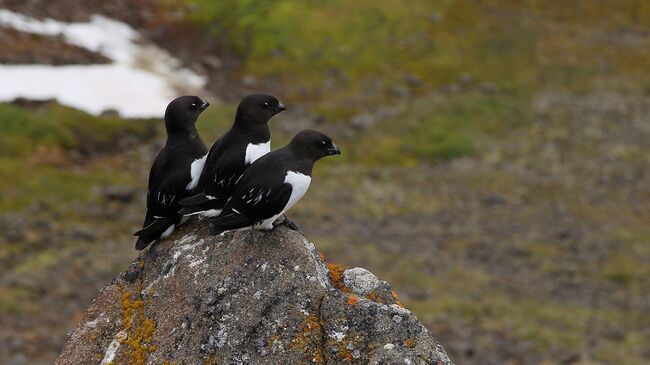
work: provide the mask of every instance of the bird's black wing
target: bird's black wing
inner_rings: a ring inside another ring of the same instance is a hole
[[[292,191],[291,185],[284,182],[285,173],[276,156],[272,154],[267,154],[256,161],[244,172],[233,193],[226,207],[227,212],[234,211],[238,214],[246,216],[254,220],[260,220],[269,218],[278,213],[286,206]]]
[[[245,154],[245,149],[233,148],[226,149],[223,137],[215,143],[210,152],[207,159],[197,187],[194,190],[192,196],[180,201],[180,205],[184,207],[196,207],[196,209],[184,209],[183,213],[188,214],[205,209],[220,208],[224,206],[234,190],[237,182],[245,168],[244,160]]]
[[[245,193],[239,194],[233,197],[224,210],[224,214],[210,220],[212,224],[210,228],[210,234],[215,235],[227,230],[242,228],[253,225],[265,219],[270,218],[282,211],[286,205],[291,194],[292,188],[290,184],[284,183],[273,189],[268,189],[268,187],[253,187],[248,189]]]
[[[167,153],[161,152],[154,162],[150,172],[149,183],[147,197],[147,211],[142,229],[134,234],[138,236],[142,236],[160,233],[161,225],[168,224],[162,230],[166,229],[169,225],[175,223],[178,217],[178,201],[184,197],[185,187],[190,180],[189,171],[189,167],[183,166],[175,166],[167,157]]]
[[[174,223],[178,208],[178,194],[167,192],[165,190],[159,189],[160,190],[149,191],[147,197],[147,212],[143,226],[143,229],[135,233],[136,236],[149,235],[160,231],[164,231],[169,225],[162,227],[167,221]]]

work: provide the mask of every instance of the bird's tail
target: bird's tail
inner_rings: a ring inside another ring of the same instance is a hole
[[[209,235],[218,235],[228,230],[243,228],[249,226],[255,223],[245,216],[233,213],[228,214],[220,216],[219,217],[210,219],[210,223]]]
[[[156,236],[140,236],[136,242],[135,247],[136,250],[142,250],[147,247],[150,243],[156,240]]]
[[[171,229],[172,231],[175,227],[175,223],[173,219],[168,217],[155,218],[154,221],[142,229],[134,233],[134,235],[139,237],[136,243],[135,247],[137,250],[141,250],[145,248],[152,242],[160,238],[164,234]]]
[[[207,211],[216,211],[221,212],[222,205],[220,205],[221,201],[208,195],[205,193],[202,193],[180,200],[178,204],[182,207],[178,213],[184,216],[189,216],[198,214],[203,213]]]

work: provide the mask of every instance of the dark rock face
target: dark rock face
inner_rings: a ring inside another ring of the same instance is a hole
[[[389,285],[362,268],[347,269],[325,263],[312,244],[296,232],[281,227],[269,232],[245,231],[228,233],[217,237],[207,236],[206,225],[190,224],[183,227],[167,240],[156,244],[139,258],[94,300],[80,324],[70,332],[67,342],[56,364],[268,364],[348,363],[371,364],[452,364],[443,349],[410,311],[401,307]]]

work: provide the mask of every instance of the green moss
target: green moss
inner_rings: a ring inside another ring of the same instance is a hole
[[[24,156],[34,152],[39,145],[59,147],[65,149],[76,149],[85,152],[96,152],[117,147],[120,138],[131,137],[140,139],[153,137],[154,131],[154,122],[139,120],[126,120],[115,117],[97,117],[72,108],[67,107],[54,103],[49,103],[34,110],[29,110],[6,104],[0,104],[0,156]]]

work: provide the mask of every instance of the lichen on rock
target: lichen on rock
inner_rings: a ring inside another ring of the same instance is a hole
[[[215,237],[208,236],[204,225],[191,223],[182,227],[168,239],[155,244],[98,295],[89,308],[82,321],[72,332],[56,364],[97,363],[99,358],[103,364],[214,364],[373,363],[452,364],[443,349],[410,311],[401,307],[388,284],[362,268],[345,269],[342,265],[327,264],[312,244],[298,233],[283,226],[269,232],[231,232]]]

